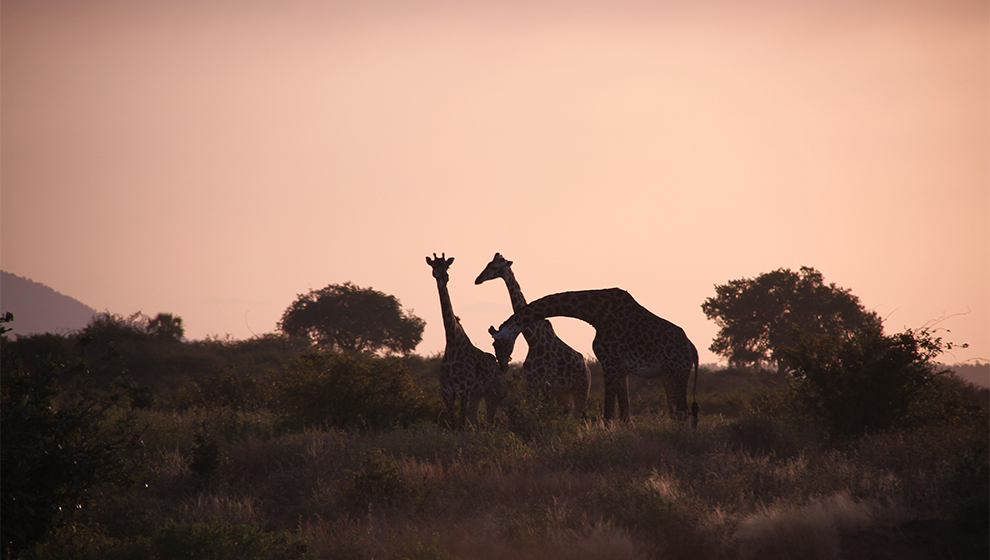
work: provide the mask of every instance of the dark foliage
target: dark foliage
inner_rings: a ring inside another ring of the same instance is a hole
[[[361,288],[349,282],[340,285],[332,284],[320,290],[312,290],[306,294],[301,294],[284,313],[277,327],[288,335],[306,337],[323,349],[357,355],[364,352],[409,353],[421,342],[425,323],[422,319],[402,310],[398,298],[369,288]]]
[[[439,414],[439,406],[435,399],[429,401],[414,383],[400,360],[361,357],[333,354],[305,354],[294,360],[282,370],[277,390],[277,412],[283,416],[288,426],[298,428],[309,426],[327,426],[341,428],[383,428],[409,424],[418,420],[435,420]]]
[[[266,532],[252,525],[232,523],[218,519],[204,522],[172,523],[160,528],[151,535],[125,538],[110,538],[86,527],[74,527],[70,530],[60,532],[54,539],[32,550],[26,555],[25,560],[197,560],[201,559],[220,560],[299,560],[309,557],[307,544],[285,532]]]
[[[194,437],[194,444],[189,464],[190,470],[200,477],[207,479],[214,477],[219,471],[224,462],[224,453],[222,440],[216,430],[211,430],[205,425],[201,425]]]
[[[212,374],[198,377],[180,390],[173,400],[173,405],[178,409],[203,408],[226,408],[232,410],[253,410],[267,405],[271,396],[266,376],[251,376],[240,374],[235,366],[215,367]]]
[[[26,371],[57,371],[57,379],[64,384],[84,380],[103,390],[118,389],[132,408],[171,407],[186,409],[191,407],[224,406],[241,410],[252,410],[266,406],[270,393],[265,377],[311,347],[308,342],[281,334],[267,334],[244,340],[214,338],[189,342],[181,340],[181,319],[167,314],[160,314],[153,320],[138,314],[126,317],[108,313],[96,315],[83,331],[66,335],[42,334],[18,337],[7,342],[18,356]]]
[[[794,395],[797,405],[833,437],[847,438],[911,425],[932,414],[932,408],[939,401],[936,382],[942,374],[934,360],[942,350],[941,341],[926,330],[906,332],[887,336],[878,328],[867,328],[845,339],[824,336],[802,335],[785,353],[786,359],[793,365]]]
[[[213,357],[196,346],[181,342],[181,319],[167,314],[160,314],[153,320],[140,313],[125,317],[109,313],[100,313],[82,331],[69,337],[77,343],[76,356],[87,364],[85,375],[92,380],[103,385],[123,379],[139,387],[148,387],[157,392],[180,379],[175,374],[181,373],[186,375],[209,371]]]
[[[342,484],[343,504],[350,513],[356,515],[367,515],[372,508],[388,507],[413,496],[415,492],[414,485],[403,477],[394,458],[385,453],[380,449],[372,449],[365,454],[359,469],[349,470]]]
[[[774,363],[781,372],[786,368],[786,361],[782,351],[793,344],[795,331],[800,331],[816,336],[841,337],[864,328],[881,326],[877,314],[865,310],[856,296],[834,284],[825,284],[821,273],[813,268],[803,267],[796,273],[784,268],[762,274],[753,279],[732,280],[728,284],[715,286],[716,296],[705,301],[701,307],[707,317],[715,321],[720,330],[710,347],[711,351],[728,359],[730,364],[740,366],[762,363]]]
[[[126,483],[130,481],[123,453],[138,448],[139,436],[127,420],[109,426],[105,415],[115,401],[112,395],[97,396],[78,390],[67,393],[57,380],[58,368],[25,371],[5,335],[0,337],[0,442],[0,476],[3,480],[0,525],[4,558],[9,557],[41,538],[59,522],[64,512],[87,505],[92,487],[104,483]]]

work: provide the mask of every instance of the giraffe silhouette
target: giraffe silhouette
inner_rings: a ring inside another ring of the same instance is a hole
[[[560,404],[569,407],[575,419],[583,416],[590,389],[590,372],[583,356],[565,343],[556,335],[550,322],[543,318],[523,328],[522,333],[528,345],[528,352],[523,365],[524,376],[530,389],[546,398],[554,397]],[[526,301],[511,269],[512,261],[508,261],[498,252],[475,280],[475,285],[502,277],[508,291],[513,311],[518,312],[526,306]]]
[[[630,421],[627,375],[632,374],[646,378],[662,378],[671,416],[678,419],[686,419],[688,414],[687,388],[693,366],[697,391],[698,352],[681,328],[657,316],[636,302],[628,292],[617,288],[608,289],[565,292],[545,296],[530,303],[512,315],[497,329],[489,327],[500,368],[506,370],[517,336],[528,326],[547,317],[562,316],[577,318],[590,324],[597,330],[592,347],[603,368],[605,390],[604,419],[611,420],[617,402],[621,421]],[[691,408],[692,426],[697,427],[698,407],[696,399]]]
[[[440,367],[439,377],[442,400],[455,427],[462,427],[467,424],[477,424],[477,413],[482,400],[486,401],[486,418],[490,424],[494,421],[495,414],[506,394],[502,373],[494,356],[474,346],[453,312],[447,287],[449,277],[447,271],[455,258],[437,257],[434,252],[433,259],[426,257],[426,261],[432,268],[437,283],[446,338],[446,344]],[[457,408],[458,402],[460,406],[459,415]]]

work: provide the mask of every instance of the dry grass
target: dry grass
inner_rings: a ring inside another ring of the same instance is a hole
[[[107,488],[104,502],[91,517],[115,539],[147,534],[168,523],[216,520],[293,533],[307,542],[311,558],[524,559],[601,559],[846,558],[845,551],[867,535],[874,550],[896,538],[902,551],[914,546],[898,534],[896,525],[917,517],[954,517],[961,495],[979,493],[979,481],[966,474],[985,457],[966,452],[981,435],[978,429],[879,436],[837,449],[805,444],[784,426],[768,419],[746,421],[709,419],[696,431],[662,419],[639,418],[634,426],[581,423],[537,437],[523,438],[501,427],[453,433],[428,424],[403,429],[369,433],[318,430],[280,435],[267,431],[265,418],[190,414],[146,415],[154,436],[138,460],[144,462],[146,477],[135,491],[120,493]],[[211,428],[222,441],[222,461],[215,475],[196,474],[188,466],[196,447],[192,432]]]
[[[781,559],[800,560],[838,560],[841,556],[841,535],[862,530],[874,524],[874,507],[869,504],[852,500],[848,494],[842,493],[801,506],[773,506],[743,518],[735,535],[739,542],[739,559],[744,560],[754,559],[769,560]]]

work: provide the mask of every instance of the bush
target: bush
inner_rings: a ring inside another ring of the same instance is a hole
[[[864,329],[846,339],[799,336],[797,344],[786,351],[786,358],[793,366],[793,395],[798,408],[812,418],[828,435],[838,438],[846,438],[908,426],[921,419],[916,412],[919,403],[931,398],[936,379],[941,375],[933,359],[942,351],[941,339],[933,338],[928,330],[909,331],[885,337],[879,328]]]
[[[235,366],[216,367],[213,373],[191,381],[176,394],[172,404],[178,409],[201,408],[226,408],[239,411],[256,409],[267,403],[268,398],[264,378],[252,377],[239,374]]]
[[[139,437],[129,417],[121,417],[116,424],[108,425],[108,413],[114,402],[110,396],[95,397],[85,392],[66,395],[56,378],[60,369],[24,371],[16,355],[10,351],[6,337],[0,337],[0,446],[0,475],[3,481],[0,527],[4,559],[41,538],[58,523],[63,511],[71,511],[88,503],[90,488],[102,483],[124,483],[130,480],[123,458],[125,452],[138,448]],[[62,402],[55,406],[56,396]]]
[[[772,418],[759,415],[748,415],[727,423],[723,427],[728,448],[732,450],[743,450],[752,455],[759,456],[770,456],[781,459],[786,459],[796,456],[800,449],[798,442],[794,436],[784,429]]]
[[[405,426],[418,420],[435,419],[440,411],[438,403],[427,399],[415,385],[399,360],[359,357],[331,354],[306,354],[294,360],[282,370],[282,376],[275,390],[277,394],[277,412],[282,416],[287,427],[294,429],[308,427],[367,428],[386,428],[398,425]]]
[[[386,507],[397,503],[415,494],[415,486],[403,477],[395,460],[380,449],[373,449],[366,453],[359,469],[348,472],[348,477],[343,483],[344,502],[348,510],[360,514],[367,514],[375,504]]]

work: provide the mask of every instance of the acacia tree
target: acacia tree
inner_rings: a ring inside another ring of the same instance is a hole
[[[426,321],[402,310],[398,298],[369,288],[361,288],[347,281],[343,285],[332,284],[322,289],[299,295],[284,313],[277,327],[289,336],[304,336],[321,348],[349,354],[358,354],[367,352],[410,353],[421,341]]]
[[[710,348],[712,352],[727,358],[731,365],[742,366],[761,363],[774,364],[780,372],[787,369],[786,349],[794,344],[797,332],[816,337],[822,336],[842,339],[864,328],[881,328],[881,321],[876,313],[864,309],[858,298],[847,289],[824,283],[822,274],[813,268],[803,266],[798,273],[783,268],[748,279],[731,280],[728,284],[715,286],[716,296],[705,301],[701,307],[708,318],[714,320],[720,329]]]

